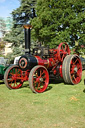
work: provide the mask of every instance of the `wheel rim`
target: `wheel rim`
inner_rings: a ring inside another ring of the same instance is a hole
[[[7,85],[12,89],[17,89],[22,86],[23,82],[22,80],[21,82],[21,71],[22,73],[21,69],[18,68],[18,67],[14,67],[10,69],[7,76]]]
[[[80,82],[82,75],[82,65],[79,57],[78,56],[74,56],[76,57],[72,58],[70,65],[70,74],[71,80],[73,84],[78,84]]]
[[[48,85],[49,81],[49,77],[48,72],[45,68],[41,67],[40,67],[36,69],[33,74],[33,80],[32,78],[33,83],[32,81],[33,85],[33,86],[35,90],[35,91],[40,93],[45,91]]]
[[[59,44],[57,52],[58,54],[57,53],[59,61],[63,62],[62,61],[64,60],[65,56],[70,54],[70,50],[68,44],[64,42],[63,42]]]

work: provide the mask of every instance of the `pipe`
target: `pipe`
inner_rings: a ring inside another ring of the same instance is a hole
[[[25,41],[25,54],[30,54],[30,46],[31,44],[30,39],[31,33],[30,33],[32,26],[30,25],[26,25],[22,26],[24,27]]]

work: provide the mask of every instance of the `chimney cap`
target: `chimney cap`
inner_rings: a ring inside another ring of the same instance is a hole
[[[32,28],[32,25],[28,24],[22,26],[26,29]]]

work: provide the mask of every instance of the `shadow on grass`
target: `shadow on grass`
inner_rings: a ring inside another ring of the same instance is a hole
[[[30,88],[29,85],[30,84],[24,83],[23,84],[20,88]]]
[[[0,81],[0,85],[5,83],[4,82],[4,81]]]
[[[57,79],[51,79],[49,80],[49,84],[57,84],[65,82],[62,80],[64,79],[59,79],[61,78]]]
[[[63,85],[71,85],[72,84],[69,84],[65,83],[63,79],[61,78],[57,79],[54,79],[50,80],[49,84],[58,84],[62,85],[61,83],[63,83]]]
[[[47,88],[45,91],[45,92],[51,90],[53,88],[50,84],[55,84],[55,85],[59,84],[60,87],[60,85],[63,86],[70,86],[68,85],[72,86],[74,86],[70,84],[66,84],[62,78],[58,78],[60,79],[51,79],[49,80],[49,84]],[[23,85],[18,89],[25,88],[30,88],[29,85],[29,83],[25,82],[27,83],[23,83]]]
[[[85,94],[85,89],[83,91]]]
[[[45,92],[51,90],[52,88],[53,87],[48,85],[47,90],[46,88]]]
[[[29,83],[23,83],[23,85],[18,89],[26,88],[30,88]],[[53,87],[48,85],[47,90],[46,88],[45,92],[51,90],[52,88]]]
[[[60,85],[63,86],[72,86],[74,85],[65,83],[63,79],[61,78],[57,79],[51,79],[49,83],[50,84],[59,84],[60,87]]]

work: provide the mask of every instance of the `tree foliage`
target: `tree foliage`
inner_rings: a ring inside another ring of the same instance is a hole
[[[2,36],[4,36],[6,32],[6,25],[4,19],[0,18],[0,31],[2,34]]]
[[[84,0],[45,0],[20,0],[20,7],[15,10],[12,12],[13,20],[13,25],[11,33],[7,34],[5,38],[6,41],[12,42],[15,49],[19,47],[20,46],[24,47],[24,39],[23,24],[25,24],[29,23],[30,20],[33,27],[32,28],[32,30],[31,35],[32,33],[32,38],[33,42],[34,42],[38,41],[43,43],[43,41],[45,45],[49,45],[50,47],[54,47],[60,43],[62,42],[66,42],[70,44],[72,47],[76,45],[75,44],[76,40],[79,44],[79,45],[83,44],[85,47],[85,41],[84,43],[85,37],[85,4]],[[17,51],[16,49],[16,53],[17,55]]]
[[[17,25],[17,23],[20,24],[24,24],[28,22],[30,18],[34,18],[35,16],[35,11],[34,7],[35,9],[36,0],[21,0],[20,3],[20,7],[15,10],[12,12],[13,18],[13,19],[16,23]]]
[[[33,26],[33,29],[34,37],[40,41],[45,42],[43,43],[48,44],[52,47],[54,47],[53,45],[59,44],[61,42],[69,42],[70,45],[73,46],[75,45],[75,41],[78,41],[80,43],[84,43],[85,46],[85,44],[84,39],[85,41],[85,2],[82,0],[44,0],[37,0],[36,15],[38,16],[36,17],[31,21]]]
[[[21,4],[19,8],[18,8],[12,12],[13,20],[13,26],[11,32],[5,36],[5,40],[13,43],[13,46],[17,47],[18,46],[22,45],[23,48],[24,42],[24,38],[23,25],[28,23],[31,17],[32,19],[35,15],[34,4],[35,6],[36,0],[21,0]]]
[[[0,51],[5,47],[5,43],[6,42],[2,41],[0,43]]]
[[[19,56],[21,54],[22,54],[23,49],[25,44],[24,41],[24,36],[23,25],[28,23],[30,19],[31,18],[35,17],[35,8],[34,10],[35,6],[36,0],[20,0],[20,7],[16,9],[13,11],[12,12],[13,21],[13,25],[10,33],[6,34],[4,40],[12,43],[12,48],[13,52],[11,56],[10,54],[6,56],[9,58],[11,58],[10,62],[13,62],[14,57]]]
[[[9,42],[12,42],[12,46],[19,47],[19,46],[24,44],[23,43],[24,38],[23,40],[24,36],[23,27],[21,25],[17,25],[17,27],[14,27],[12,28],[10,33],[6,34],[5,38],[4,39]]]

